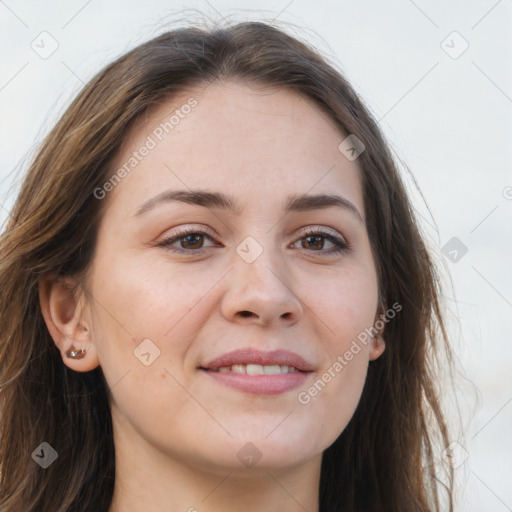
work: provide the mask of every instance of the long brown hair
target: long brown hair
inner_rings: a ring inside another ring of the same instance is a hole
[[[419,511],[452,510],[453,473],[447,470],[442,483],[437,463],[439,452],[450,443],[436,383],[439,357],[450,353],[439,302],[439,278],[421,235],[397,167],[378,126],[346,79],[313,48],[271,23],[245,22],[205,27],[191,25],[169,31],[133,49],[99,72],[81,91],[46,138],[33,159],[0,240],[0,511],[5,512],[107,511],[111,503],[115,474],[115,454],[107,386],[100,367],[85,373],[74,372],[64,364],[43,320],[37,288],[44,275],[84,277],[93,257],[97,228],[104,204],[93,193],[112,176],[112,162],[135,120],[156,102],[183,89],[221,78],[290,88],[311,99],[336,122],[342,133],[355,135],[366,146],[359,158],[368,233],[376,259],[380,293],[385,305],[399,303],[403,310],[386,327],[386,350],[380,358],[370,364],[361,400],[350,423],[323,455],[320,488],[320,511]],[[49,443],[60,456],[44,470],[30,456],[43,441]]]

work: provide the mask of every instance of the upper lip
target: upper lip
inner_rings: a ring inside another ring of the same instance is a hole
[[[262,351],[257,349],[245,348],[228,352],[210,361],[200,367],[206,369],[215,370],[224,366],[230,366],[239,364],[244,365],[248,364],[269,365],[283,365],[292,366],[301,371],[312,371],[314,366],[296,353],[286,350]]]

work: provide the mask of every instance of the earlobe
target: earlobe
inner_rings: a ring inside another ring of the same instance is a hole
[[[84,372],[92,370],[98,366],[99,362],[93,341],[92,327],[87,320],[87,305],[82,293],[78,295],[73,292],[73,286],[71,282],[54,276],[50,276],[42,279],[39,284],[39,296],[41,311],[50,334],[54,342],[61,353],[64,364],[75,371]]]
[[[369,358],[372,361],[378,359],[383,353],[385,351],[386,345],[383,335],[384,334],[385,322],[382,320],[385,316],[386,305],[382,300],[379,305],[377,313],[375,317],[374,324],[375,328],[379,330],[373,338],[370,349]]]
[[[382,355],[385,350],[385,341],[380,333],[373,338],[370,350],[369,359],[372,361],[378,359]]]

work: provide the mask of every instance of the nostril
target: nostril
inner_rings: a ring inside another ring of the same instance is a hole
[[[247,310],[245,310],[238,313],[243,317],[247,317],[252,315],[253,313]]]

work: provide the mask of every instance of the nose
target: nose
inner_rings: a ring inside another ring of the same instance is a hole
[[[228,275],[227,290],[223,297],[221,308],[223,317],[232,322],[249,325],[250,324],[266,325],[278,324],[289,326],[296,324],[303,315],[303,307],[301,301],[288,282],[289,278],[284,266],[271,261],[270,257],[264,257],[265,252],[252,263],[248,263],[239,257],[235,262],[234,267]]]

